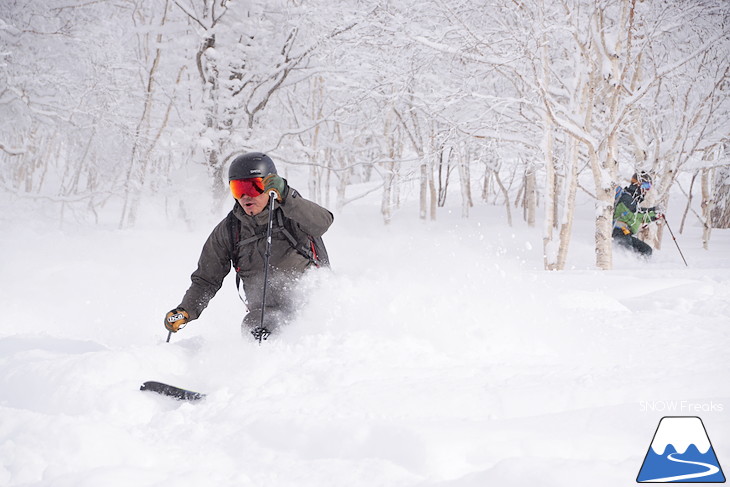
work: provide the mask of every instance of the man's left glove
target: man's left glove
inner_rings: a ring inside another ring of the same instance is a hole
[[[166,329],[172,332],[176,332],[181,329],[186,325],[190,318],[188,312],[181,308],[175,308],[167,313],[165,319],[164,324]]]
[[[276,174],[270,174],[263,179],[264,187],[264,193],[268,194],[273,190],[276,194],[276,198],[280,203],[283,202],[286,197],[288,188],[286,180]]]

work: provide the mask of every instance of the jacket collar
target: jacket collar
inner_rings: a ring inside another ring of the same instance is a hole
[[[268,205],[261,213],[252,216],[245,213],[245,212],[238,202],[236,200],[233,210],[234,215],[243,223],[249,225],[256,226],[267,225],[269,217],[269,210]]]

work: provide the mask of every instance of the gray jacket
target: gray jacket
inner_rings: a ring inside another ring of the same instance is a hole
[[[269,216],[269,207],[256,216],[247,215],[237,202],[232,213],[241,222],[238,249],[233,250],[233,237],[227,217],[214,228],[203,247],[197,268],[191,277],[191,284],[179,306],[189,313],[191,321],[197,319],[221,286],[231,267],[231,256],[236,255],[236,272],[242,281],[248,307],[251,311],[260,310],[263,298],[264,260],[266,245],[266,233]],[[291,312],[293,283],[312,265],[312,261],[297,251],[286,237],[275,214],[272,236],[271,250],[266,299],[266,310]],[[328,210],[302,197],[298,192],[290,188],[283,204],[275,204],[275,213],[281,212],[284,219],[290,220],[289,224],[298,231],[316,237],[321,237],[333,222],[333,216]]]

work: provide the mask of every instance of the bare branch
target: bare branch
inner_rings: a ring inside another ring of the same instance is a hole
[[[26,147],[10,147],[1,142],[0,143],[0,150],[12,156],[15,156],[24,154],[28,151]]]

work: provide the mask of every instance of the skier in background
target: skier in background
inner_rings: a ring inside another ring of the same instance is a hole
[[[326,209],[304,198],[295,190],[289,187],[286,180],[279,176],[271,158],[264,153],[252,152],[235,157],[229,169],[229,186],[236,203],[228,216],[215,227],[203,247],[197,268],[191,277],[191,284],[179,305],[165,316],[164,325],[171,332],[177,332],[189,322],[197,319],[220,288],[233,263],[237,276],[237,286],[242,280],[248,312],[241,325],[244,334],[250,331],[257,340],[265,339],[280,325],[286,323],[294,310],[293,294],[296,281],[310,268],[329,264],[321,238],[333,221],[333,215]],[[269,213],[269,195],[272,191],[277,195],[274,213],[265,308],[265,323],[261,323],[263,297],[265,256]]]
[[[623,188],[618,187],[615,202],[613,220],[614,220],[612,237],[615,244],[619,247],[631,250],[648,259],[652,254],[652,247],[635,236],[642,227],[653,221],[660,222],[665,216],[654,207],[644,208],[640,206],[652,186],[651,176],[645,172],[633,174],[630,186]]]

